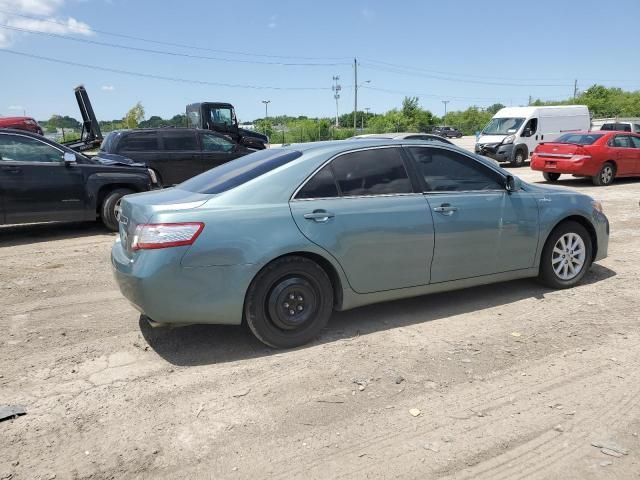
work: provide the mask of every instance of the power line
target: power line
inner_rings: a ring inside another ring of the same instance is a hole
[[[329,66],[348,65],[348,63],[311,63],[307,62],[303,63],[282,62],[253,60],[233,59],[175,52],[151,49],[91,40],[86,38],[72,37],[65,35],[15,27],[4,24],[0,24],[0,28],[27,33],[35,34],[55,38],[82,43],[102,46],[140,52],[173,56],[202,60],[209,60],[234,63],[286,66]]]
[[[56,63],[84,68],[147,78],[185,83],[234,88],[241,88],[261,90],[278,90],[301,91],[324,91],[331,89],[328,87],[283,87],[237,84],[224,83],[182,78],[157,75],[148,73],[131,71],[69,61],[48,57],[41,56],[7,49],[0,49],[0,53],[8,53],[29,58]]]
[[[348,57],[319,57],[289,56],[253,53],[237,51],[216,49],[205,47],[157,40],[134,36],[126,34],[105,31],[91,28],[85,29],[92,33],[151,43],[162,45],[188,49],[235,55],[254,57],[290,59],[309,60],[341,60],[347,62],[351,59]],[[45,22],[62,26],[69,27],[67,23],[44,17],[32,16],[0,9],[0,13],[7,15]]]
[[[359,88],[364,88],[370,90],[384,92],[384,93],[399,94],[409,96],[425,97],[429,98],[442,99],[464,100],[477,101],[498,102],[502,99],[487,97],[466,97],[446,95],[442,95],[422,93],[411,92],[380,88],[378,87],[362,86]]]

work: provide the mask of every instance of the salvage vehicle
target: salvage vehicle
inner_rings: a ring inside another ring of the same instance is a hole
[[[460,138],[464,135],[458,129],[454,127],[444,126],[437,126],[432,129],[432,133],[439,136],[449,138]]]
[[[74,89],[74,93],[82,118],[82,128],[79,140],[64,142],[62,144],[75,151],[81,152],[97,148],[101,143],[103,139],[102,133],[87,92],[84,86],[80,85]]]
[[[603,124],[600,128],[600,130],[605,131],[618,131],[631,132],[640,134],[640,120],[635,121],[624,121],[608,122]]]
[[[554,141],[540,144],[534,151],[531,162],[531,169],[541,171],[545,179],[550,182],[556,182],[563,173],[581,177],[590,177],[595,186],[606,186],[612,184],[615,178],[640,176],[640,135],[615,131],[600,130],[565,134]]]
[[[210,130],[227,136],[235,142],[247,147],[258,150],[267,148],[269,141],[268,136],[250,130],[239,128],[234,106],[228,103],[212,102],[201,102],[187,105],[186,110],[187,122],[189,127]]]
[[[0,129],[0,224],[12,224],[46,222],[92,221],[100,219],[108,229],[115,231],[118,227],[118,218],[121,199],[127,194],[150,190],[154,185],[154,174],[142,165],[111,162],[102,163],[81,154],[37,134],[15,129]]]
[[[590,115],[587,106],[547,106],[543,107],[508,107],[500,109],[482,131],[475,145],[475,152],[481,155],[487,156],[501,162],[508,162],[514,167],[522,167],[539,143],[553,141],[562,134],[577,131],[589,130],[591,125]]]
[[[36,120],[30,117],[0,117],[0,128],[6,128],[23,130],[43,135],[43,131],[41,127]]]
[[[384,139],[407,140],[419,140],[437,142],[453,145],[453,143],[439,135],[423,133],[407,132],[405,133],[394,133],[372,134],[364,134],[351,137],[347,140],[364,139]]]
[[[123,163],[139,162],[144,164],[153,171],[160,185],[172,186],[231,160],[255,151],[237,143],[222,135],[209,131],[190,128],[181,128],[166,127],[115,131],[107,134],[97,155],[97,160],[117,161]]]
[[[111,251],[112,265],[121,293],[154,324],[240,324],[244,319],[257,338],[271,347],[293,347],[313,340],[325,326],[333,310],[345,310],[372,303],[534,276],[552,288],[569,288],[580,282],[593,262],[607,257],[609,225],[600,203],[585,195],[568,190],[525,183],[486,159],[449,145],[407,140],[360,140],[341,142],[321,142],[260,151],[222,165],[170,189],[128,196],[123,199],[119,235]]]

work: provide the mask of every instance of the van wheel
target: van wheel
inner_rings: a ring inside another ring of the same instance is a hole
[[[513,160],[511,162],[511,166],[514,167],[518,168],[523,166],[525,162],[525,154],[523,150],[518,148],[515,152]]]
[[[274,348],[291,348],[305,344],[314,339],[327,324],[333,309],[333,288],[327,273],[316,263],[306,258],[298,256],[290,256],[278,259],[269,264],[258,273],[249,287],[245,303],[245,319],[253,334],[263,343]]]
[[[559,179],[561,174],[560,173],[552,172],[543,172],[543,176],[546,181],[551,182],[555,182]]]
[[[614,182],[615,175],[616,171],[615,166],[612,162],[605,162],[598,173],[598,174],[592,177],[592,181],[595,186],[607,186]]]
[[[102,221],[106,228],[113,232],[118,231],[118,219],[120,211],[120,205],[122,197],[129,194],[134,193],[134,191],[129,189],[121,188],[120,189],[116,189],[108,193],[103,200],[100,211]]]

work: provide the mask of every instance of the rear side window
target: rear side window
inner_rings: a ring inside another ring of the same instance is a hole
[[[635,148],[640,148],[640,137],[631,137],[632,144],[634,147]]]
[[[432,192],[465,191],[497,190],[503,188],[500,175],[485,167],[471,158],[453,151],[438,148],[422,147],[409,147],[408,149],[416,161],[419,170],[425,181],[425,191]]]
[[[601,128],[601,130],[610,131],[621,131],[630,132],[631,130],[631,126],[630,124],[618,123],[610,123],[608,124],[604,124]]]
[[[303,153],[293,150],[266,149],[236,159],[209,170],[178,185],[178,188],[193,192],[207,194],[217,194],[227,191],[288,163],[300,157]]]
[[[173,131],[169,130],[162,132],[164,150],[169,151],[190,151],[199,150],[194,130],[175,130]]]
[[[405,168],[400,148],[382,148],[355,152],[344,154],[336,158],[331,164],[340,193],[344,196],[364,196],[390,194],[413,193],[412,186]]]
[[[339,194],[333,173],[329,164],[323,168],[310,179],[298,193],[296,196],[297,199],[324,198],[329,198],[338,197]]]
[[[631,148],[631,141],[629,136],[622,135],[618,135],[612,140],[611,145],[612,147],[621,148]]]
[[[150,151],[159,150],[158,143],[158,137],[156,132],[136,132],[124,136],[120,141],[118,147],[118,151]]]

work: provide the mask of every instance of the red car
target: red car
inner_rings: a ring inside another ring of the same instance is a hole
[[[531,169],[542,171],[545,179],[550,182],[556,182],[562,173],[582,177],[591,177],[594,185],[601,186],[610,185],[616,177],[623,177],[640,176],[640,135],[636,134],[614,131],[589,131],[587,132],[575,132],[564,134],[554,141],[542,143],[537,146],[532,155],[531,164]]]
[[[0,117],[0,128],[8,128],[25,130],[42,135],[43,135],[43,131],[39,124],[33,118],[27,117]]]

